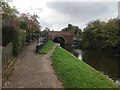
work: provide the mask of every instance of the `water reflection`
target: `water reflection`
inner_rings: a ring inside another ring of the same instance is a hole
[[[120,75],[118,75],[119,73],[118,64],[120,60],[120,57],[118,57],[108,54],[102,53],[95,51],[88,51],[78,50],[74,50],[74,52],[78,53],[78,56],[76,56],[80,59],[81,59],[88,64],[97,70],[101,72],[108,77],[117,82],[120,81]]]

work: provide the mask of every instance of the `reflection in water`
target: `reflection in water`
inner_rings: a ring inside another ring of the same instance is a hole
[[[116,82],[120,84],[120,77],[119,72],[120,74],[118,67],[119,67],[118,63],[120,62],[120,57],[114,56],[110,54],[106,54],[95,51],[84,51],[79,49],[78,51],[78,49],[74,50],[70,50],[66,49],[71,52],[81,60],[82,60],[91,66],[105,75],[105,76],[110,78]]]

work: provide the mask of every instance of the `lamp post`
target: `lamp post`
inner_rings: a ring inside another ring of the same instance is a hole
[[[0,45],[2,49],[2,14],[4,13],[2,7],[0,7]]]
[[[0,8],[0,89],[2,89],[2,13],[4,13],[1,7]]]

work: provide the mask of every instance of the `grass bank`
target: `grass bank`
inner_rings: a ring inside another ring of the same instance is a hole
[[[87,64],[85,62],[81,61],[70,53],[58,46],[55,50],[55,51],[52,57],[52,61],[53,67],[59,79],[63,84],[64,87],[67,88],[116,88],[119,86],[107,78],[99,72],[94,69]]]
[[[51,41],[48,41],[48,42],[43,48],[38,51],[39,54],[46,54],[51,50],[54,45],[55,44]]]

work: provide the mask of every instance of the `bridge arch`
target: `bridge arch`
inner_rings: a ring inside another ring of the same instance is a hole
[[[65,48],[65,41],[64,37],[60,36],[56,36],[55,38],[54,36],[53,42],[58,43],[59,43],[61,47]]]
[[[73,41],[74,35],[74,34],[70,32],[66,32],[58,31],[52,31],[48,33],[49,40],[50,39],[54,41],[55,40],[56,42],[55,38],[57,37],[61,37],[59,38],[63,39],[61,40],[65,42],[65,46],[63,42],[63,46],[61,43],[61,46],[65,47],[66,44],[73,44],[74,40]],[[60,43],[59,41],[58,43]],[[57,39],[57,41],[58,41],[58,40]]]

